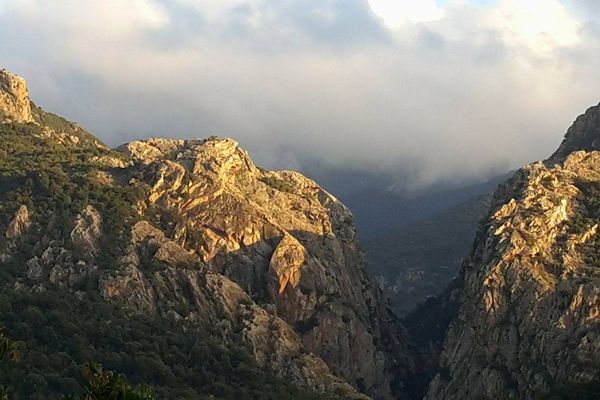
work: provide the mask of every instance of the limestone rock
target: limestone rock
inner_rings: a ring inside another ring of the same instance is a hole
[[[101,283],[101,293],[107,300],[120,303],[139,312],[165,315],[188,321],[191,325],[209,331],[217,327],[224,340],[232,341],[235,332],[240,333],[245,345],[251,352],[261,367],[269,368],[281,377],[321,392],[338,393],[349,399],[367,399],[347,383],[334,376],[322,360],[306,350],[298,336],[289,325],[279,318],[270,314],[254,303],[241,287],[222,275],[212,272],[193,254],[166,237],[164,233],[143,221],[133,227],[132,242],[127,255],[120,260],[125,267],[119,275],[104,278]],[[185,305],[185,313],[173,315],[173,307],[181,308],[182,301]]]
[[[75,225],[70,235],[74,250],[75,256],[82,259],[92,259],[99,251],[99,241],[102,235],[101,218],[96,209],[92,206],[87,206],[77,217],[75,221]]]
[[[430,385],[427,399],[531,399],[554,390],[560,386],[596,384],[600,368],[600,336],[598,330],[600,311],[600,279],[596,255],[600,249],[598,233],[598,206],[600,199],[600,152],[595,150],[600,134],[597,129],[598,113],[595,107],[578,119],[557,151],[547,163],[534,163],[523,168],[496,192],[488,217],[481,226],[472,253],[464,262],[461,277],[461,303],[459,311],[448,332],[438,374]]]
[[[21,237],[24,233],[31,225],[31,220],[28,209],[25,205],[22,205],[16,213],[12,220],[11,220],[5,233],[6,238],[13,240]]]
[[[563,141],[557,150],[548,160],[549,163],[556,163],[564,160],[570,153],[581,150],[589,151],[600,150],[600,105],[589,108],[583,115],[579,116],[573,124],[568,130]]]
[[[259,303],[274,304],[277,315],[290,325],[296,327],[303,344],[326,362],[333,372],[377,398],[389,398],[408,394],[402,383],[397,383],[392,390],[392,379],[401,374],[400,382],[410,375],[412,367],[404,329],[387,310],[378,286],[366,273],[364,260],[357,243],[352,215],[344,205],[309,179],[297,173],[288,171],[265,171],[256,167],[246,152],[230,139],[209,138],[205,140],[178,140],[154,139],[127,144],[118,148],[136,161],[135,170],[150,187],[149,201],[169,216],[168,229],[176,243],[199,257],[208,267],[225,275],[238,284]]]
[[[0,69],[0,122],[4,122],[11,121],[25,123],[33,121],[32,112],[25,79],[12,74],[5,70]]]
[[[302,245],[292,236],[286,235],[277,246],[270,260],[270,270],[274,273],[279,285],[277,294],[282,295],[288,284],[294,289],[299,284],[301,275],[301,269],[307,256],[306,251]]]

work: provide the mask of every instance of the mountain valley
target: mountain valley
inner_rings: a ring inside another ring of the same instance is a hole
[[[0,382],[10,399],[58,399],[76,395],[86,388],[80,374],[94,362],[137,385],[144,384],[160,399],[405,399],[410,400],[595,398],[600,389],[600,284],[598,270],[600,207],[600,106],[591,108],[574,122],[556,153],[546,160],[524,166],[499,186],[492,197],[486,193],[504,177],[470,193],[439,193],[439,203],[422,204],[423,216],[392,225],[380,235],[358,234],[352,210],[316,182],[295,171],[270,171],[259,168],[235,140],[215,137],[203,139],[142,139],[111,149],[79,125],[45,111],[31,101],[23,78],[0,70],[0,323],[22,357],[14,362],[0,361]],[[369,210],[384,219],[395,203],[386,208]],[[408,206],[396,215],[416,213]]]

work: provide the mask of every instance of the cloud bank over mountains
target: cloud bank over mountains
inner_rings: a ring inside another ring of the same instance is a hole
[[[410,174],[414,187],[441,181],[475,179],[544,157],[555,148],[562,135],[581,109],[600,101],[600,15],[593,1],[523,0],[474,1],[308,0],[136,0],[74,1],[0,0],[0,58],[2,66],[27,78],[33,98],[48,109],[77,120],[112,145],[143,136],[204,137],[212,134],[235,137],[266,167],[298,168],[310,158],[336,167],[367,168],[388,173]]]

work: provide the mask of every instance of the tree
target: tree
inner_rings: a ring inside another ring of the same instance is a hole
[[[132,387],[122,375],[109,371],[105,370],[98,364],[88,364],[84,370],[83,375],[85,383],[85,394],[78,399],[83,400],[155,400],[153,392],[149,389],[144,387]]]
[[[8,360],[11,361],[18,361],[20,357],[17,347],[16,343],[9,339],[6,335],[4,327],[0,327],[0,361]],[[4,387],[0,385],[0,400],[8,400],[8,396]]]

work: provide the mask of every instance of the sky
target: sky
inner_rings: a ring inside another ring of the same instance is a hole
[[[200,138],[212,135],[232,137],[248,150],[258,164],[270,168],[301,169],[309,163],[335,168],[365,170],[398,177],[399,185],[415,188],[446,182],[464,182],[498,174],[552,154],[575,117],[600,100],[600,8],[591,0],[126,0],[0,0],[0,66],[27,78],[32,99],[44,108],[78,122],[112,146],[143,137],[173,137]]]

